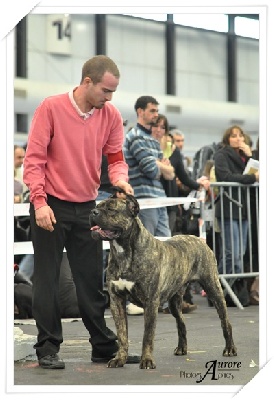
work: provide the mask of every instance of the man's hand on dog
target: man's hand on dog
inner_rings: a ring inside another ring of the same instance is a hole
[[[121,188],[121,192],[117,191],[116,194],[117,198],[127,199],[126,198],[126,194],[133,195],[134,195],[134,191],[131,185],[125,181],[119,180],[113,185],[116,187],[117,187]],[[126,193],[123,193],[124,192]]]

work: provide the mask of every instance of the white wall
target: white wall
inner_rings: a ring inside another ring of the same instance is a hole
[[[209,100],[220,101],[226,101],[226,40],[224,35],[220,33],[207,32],[202,30],[196,30],[188,28],[184,28],[177,26],[176,32],[177,36],[176,50],[177,60],[177,92],[178,96]]]
[[[250,40],[251,39],[238,38],[237,43],[237,60],[238,82],[238,103],[248,104],[259,105],[259,45],[258,41]]]
[[[163,23],[117,15],[107,15],[107,54],[117,62],[121,72],[120,90],[140,93],[165,95],[165,31]],[[203,99],[217,101],[226,101],[226,34],[185,27],[176,25],[176,66],[177,94],[180,97]],[[72,25],[71,56],[50,54],[46,52],[46,15],[31,14],[27,15],[28,23],[28,79],[33,80],[44,80],[49,82],[79,84],[82,64],[95,54],[95,26],[94,15],[71,15]],[[238,37],[237,42],[238,103],[259,105],[259,44],[257,40]]]
[[[81,78],[81,72],[82,66],[86,60],[92,57],[95,53],[95,32],[94,15],[75,15],[71,16],[72,24],[71,55],[68,56],[49,53],[46,50],[47,36],[46,27],[47,15],[40,15],[28,14],[27,19],[27,48],[28,78],[31,80],[46,81],[52,83],[78,85]]]
[[[108,26],[107,31],[107,54],[114,59],[120,67],[121,73],[121,81],[119,87],[123,91],[127,90],[141,94],[149,94],[154,95],[161,94],[165,94],[165,33],[164,24],[145,20],[141,20],[123,16],[114,15],[106,17]]]
[[[156,97],[165,95],[165,53],[165,27],[163,23],[118,15],[107,15],[107,54],[118,64],[121,74],[121,78],[118,91],[136,93],[136,97],[147,93]],[[176,25],[176,84],[177,96],[181,98],[203,100],[218,102],[226,102],[227,94],[226,71],[227,66],[226,53],[226,36],[222,33],[189,28]],[[71,15],[72,28],[71,47],[71,55],[50,54],[47,50],[47,15],[27,14],[27,38],[28,80],[33,81],[42,81],[51,84],[67,84],[73,86],[79,85],[81,77],[81,69],[85,61],[95,55],[95,17],[91,14],[80,15],[80,14]],[[259,106],[259,41],[246,38],[237,38],[238,102],[243,105]],[[179,124],[177,119],[176,126],[185,132],[186,137],[185,150],[191,154],[202,145],[221,140],[222,135],[227,126],[218,126],[205,122],[204,126],[198,125],[195,120],[187,121],[182,117]],[[248,132],[255,142],[259,131]],[[126,106],[134,108],[134,101]],[[163,105],[160,104],[160,112],[164,113]],[[30,113],[29,124],[32,117]],[[171,118],[170,124],[174,123]]]

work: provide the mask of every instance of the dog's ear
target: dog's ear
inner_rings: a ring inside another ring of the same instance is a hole
[[[112,188],[113,194],[109,197],[112,198],[118,198],[117,193],[122,194],[123,194],[125,199],[126,199],[127,207],[130,212],[131,215],[135,217],[137,216],[140,210],[139,204],[137,200],[134,196],[131,195],[126,193],[123,189],[117,186],[112,186],[111,190]]]
[[[130,195],[127,194],[126,202],[127,204],[127,208],[130,212],[130,214],[134,217],[136,217],[138,214],[140,210],[139,204],[137,200],[134,196]]]

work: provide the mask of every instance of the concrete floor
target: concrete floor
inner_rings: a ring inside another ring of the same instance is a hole
[[[249,306],[241,310],[235,307],[228,307],[229,316],[233,329],[234,342],[238,350],[238,356],[230,358],[223,357],[224,340],[219,319],[215,308],[209,307],[206,298],[195,294],[193,298],[198,307],[192,314],[184,314],[187,328],[188,346],[188,355],[180,357],[173,355],[173,350],[177,344],[177,335],[175,321],[171,315],[159,313],[156,330],[154,355],[156,363],[156,370],[140,370],[138,364],[132,365],[126,365],[122,368],[112,369],[107,368],[105,364],[95,364],[90,361],[90,348],[87,332],[81,320],[69,320],[63,321],[64,342],[61,347],[60,354],[66,364],[66,368],[62,370],[46,370],[39,367],[35,356],[14,362],[14,387],[16,391],[39,391],[39,387],[46,391],[53,391],[62,385],[64,391],[72,392],[77,390],[98,391],[103,390],[115,392],[120,390],[149,391],[153,390],[158,391],[160,386],[161,391],[177,389],[182,390],[193,387],[198,391],[203,387],[219,386],[217,390],[221,392],[225,387],[232,391],[248,383],[259,372],[259,306]],[[143,331],[143,316],[129,316],[129,328],[130,352],[140,354]],[[25,334],[36,335],[36,327],[33,320],[15,322]],[[108,308],[105,315],[109,328],[114,329],[114,322]],[[225,361],[238,363],[236,368],[229,364],[224,372],[217,363]],[[201,377],[205,378],[198,383]]]

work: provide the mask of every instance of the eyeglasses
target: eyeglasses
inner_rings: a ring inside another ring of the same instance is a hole
[[[178,142],[184,142],[184,139],[176,139],[173,141]]]

